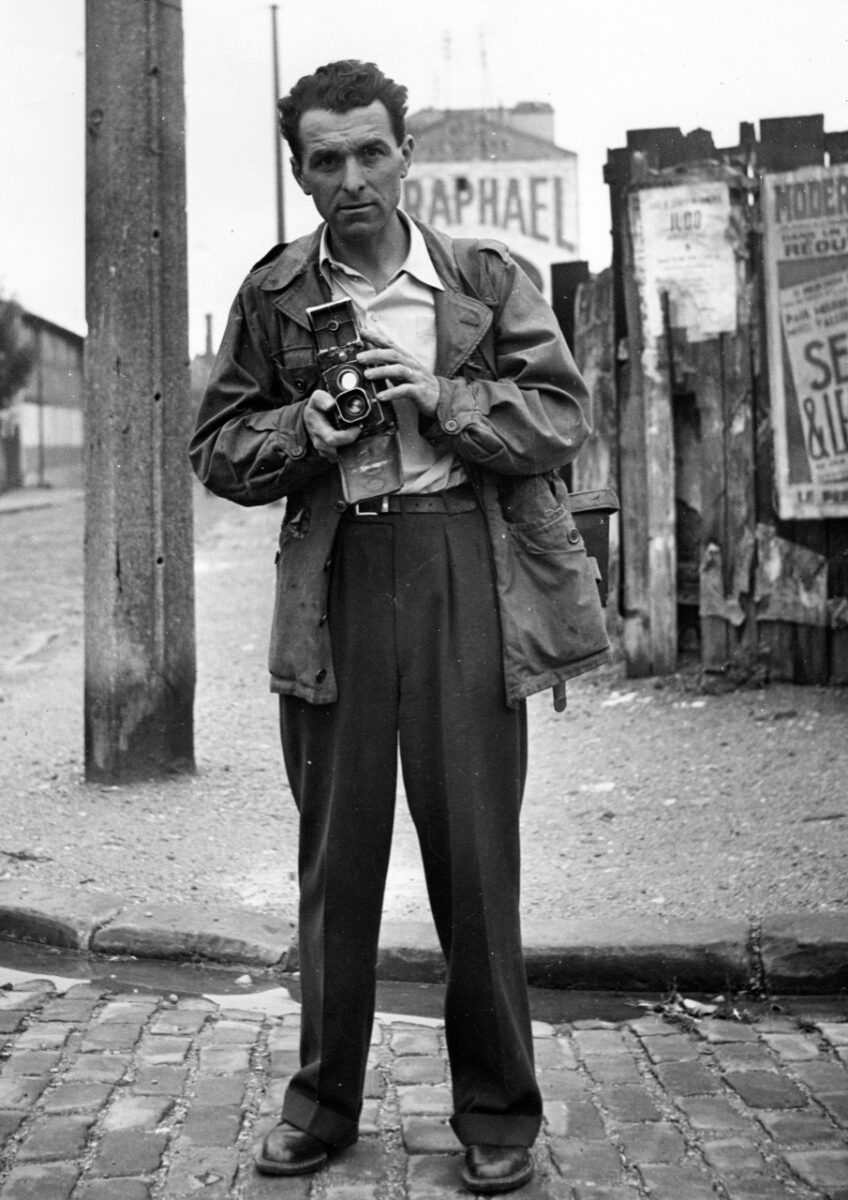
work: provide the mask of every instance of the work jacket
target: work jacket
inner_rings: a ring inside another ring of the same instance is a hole
[[[556,471],[574,457],[588,433],[581,405],[587,393],[549,306],[502,245],[492,242],[457,242],[421,224],[422,233],[444,290],[435,292],[439,397],[436,417],[419,420],[422,436],[451,448],[462,460],[486,517],[492,546],[503,642],[505,698],[508,705],[606,661],[609,651],[593,561],[589,559],[567,506],[567,491]],[[317,455],[304,426],[304,404],[321,379],[305,309],[333,299],[317,262],[320,231],[273,251],[250,272],[235,299],[198,417],[189,453],[198,479],[215,494],[247,506],[287,498],[277,557],[277,585],[269,662],[272,690],[319,704],[334,702],[337,691],[327,619],[328,588],[335,533],[345,507],[338,467]]]

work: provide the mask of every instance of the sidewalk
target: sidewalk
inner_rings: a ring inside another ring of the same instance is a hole
[[[442,1024],[384,1013],[375,1022],[360,1140],[314,1177],[263,1179],[252,1170],[250,1148],[277,1120],[286,1079],[298,1063],[299,1009],[282,988],[241,998],[113,993],[82,982],[22,978],[0,993],[0,1196],[5,1200],[252,1200],[288,1197],[299,1200],[437,1200],[464,1195],[459,1182],[461,1151],[446,1120],[452,1111]],[[757,1021],[669,1018],[651,1011],[622,1024],[587,1020],[534,1026],[537,1072],[545,1102],[545,1121],[535,1149],[537,1176],[519,1195],[535,1200],[848,1200],[848,1024],[825,1011],[802,1023],[776,1012]]]

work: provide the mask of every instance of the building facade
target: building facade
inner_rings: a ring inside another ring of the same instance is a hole
[[[404,186],[404,207],[408,213],[456,237],[493,238],[505,243],[541,290],[551,298],[551,266],[580,258],[577,189],[577,155],[553,143],[553,110],[549,104],[526,102],[511,109],[423,110],[408,117],[407,126],[415,139],[415,166]]]
[[[7,441],[15,444],[17,464],[8,453],[7,486],[81,486],[83,481],[83,357],[84,337],[31,313],[23,313],[23,322],[31,337],[35,348],[35,361],[27,384],[20,392],[6,415]]]

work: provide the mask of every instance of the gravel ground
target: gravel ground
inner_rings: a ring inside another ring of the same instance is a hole
[[[5,616],[0,633],[0,880],[111,891],[138,901],[189,901],[209,906],[241,904],[292,917],[296,906],[296,819],[281,768],[274,699],[267,690],[265,659],[279,506],[244,511],[198,492],[196,503],[198,655],[199,675],[195,709],[197,774],[119,788],[88,785],[82,779],[82,502],[78,499],[39,511],[0,515],[0,586]],[[791,911],[845,911],[848,906],[848,690],[781,685],[720,695],[701,694],[695,671],[664,679],[626,680],[619,665],[570,684],[568,711],[555,715],[547,695],[531,700],[531,767],[523,815],[524,913],[533,919],[637,915],[673,919],[717,915],[737,918]],[[385,914],[390,919],[429,919],[413,835],[401,802]]]

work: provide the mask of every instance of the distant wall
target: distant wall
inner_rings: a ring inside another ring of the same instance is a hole
[[[5,486],[81,486],[83,481],[84,420],[83,413],[83,356],[84,338],[35,314],[26,313],[23,318],[36,347],[36,360],[28,383],[16,398],[13,410],[17,429],[18,479],[14,483],[14,472],[7,473],[11,481]]]

